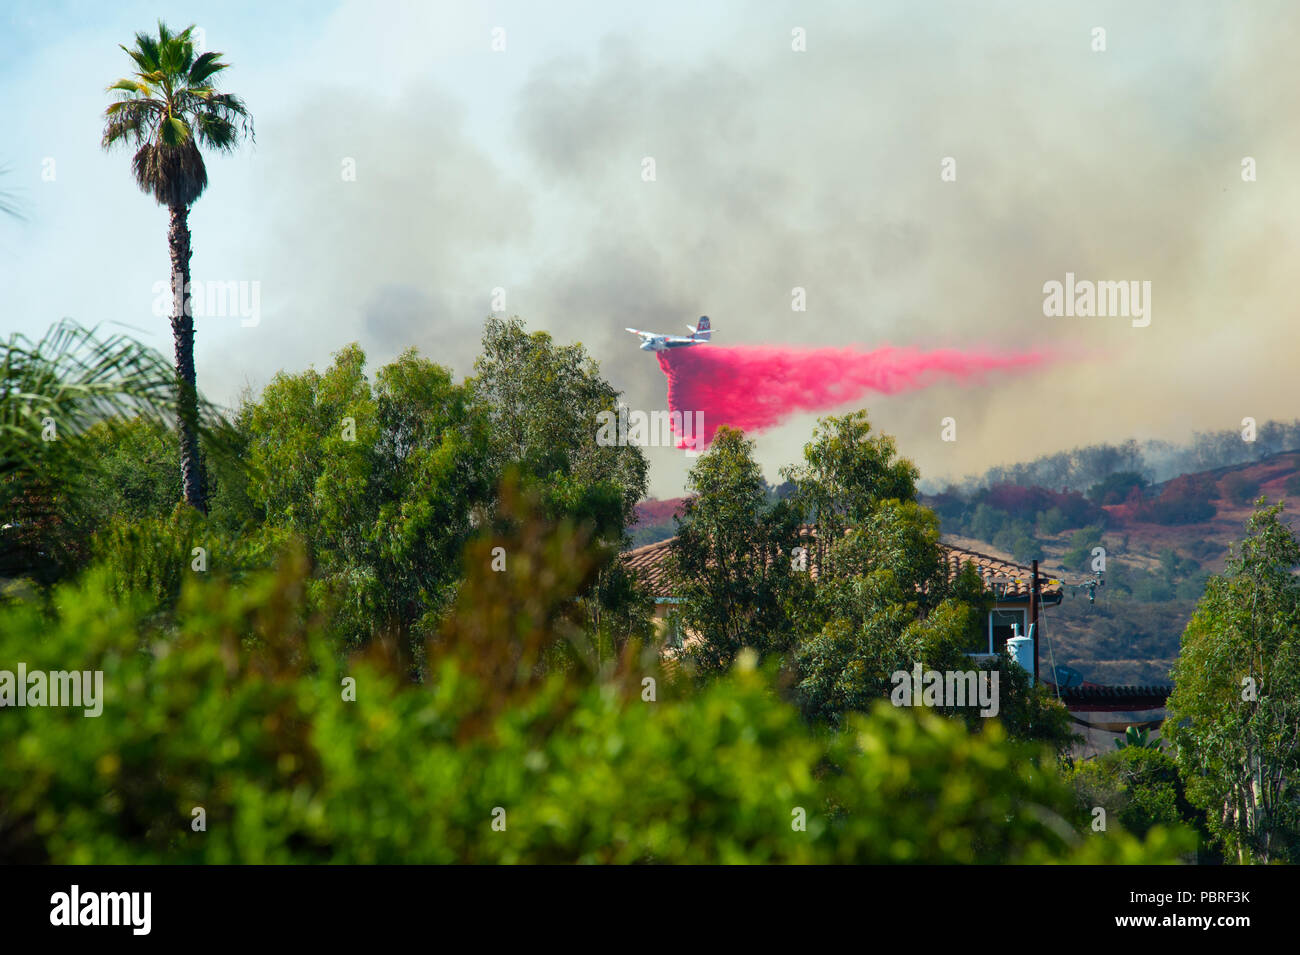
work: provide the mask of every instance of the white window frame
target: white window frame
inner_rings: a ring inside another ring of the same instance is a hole
[[[1028,621],[1028,609],[1018,606],[1000,607],[996,606],[989,611],[987,618],[987,630],[989,653],[994,656],[1000,651],[993,646],[994,614],[1019,615],[1019,635],[1023,636],[1027,635]],[[999,625],[1004,624],[1000,620]]]

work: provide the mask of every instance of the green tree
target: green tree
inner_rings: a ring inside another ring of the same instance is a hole
[[[1053,536],[1070,527],[1068,518],[1059,507],[1054,506],[1038,514],[1038,527],[1045,536]]]
[[[131,418],[112,424],[102,423],[88,430],[84,444],[88,462],[92,465],[88,479],[92,506],[100,523],[117,516],[133,521],[166,516],[176,505],[175,482],[179,460],[179,447],[175,434],[162,423],[143,418]]]
[[[1300,543],[1282,516],[1282,504],[1268,506],[1261,496],[1238,552],[1229,559],[1225,573],[1212,577],[1183,636],[1165,723],[1192,802],[1206,811],[1210,830],[1239,862],[1300,861],[1300,584],[1293,572],[1300,560]]]
[[[910,671],[917,662],[927,670],[949,671],[996,670],[999,675],[999,721],[1013,738],[1050,743],[1059,756],[1074,742],[1067,711],[1040,687],[1031,686],[1028,676],[1003,650],[995,660],[975,662],[969,651],[984,648],[987,598],[982,580],[968,563],[952,581],[939,557],[937,516],[915,503],[883,502],[864,527],[850,530],[832,550],[834,574],[818,577],[816,596],[805,619],[821,629],[800,638],[795,655],[798,666],[797,698],[807,718],[839,725],[850,712],[866,712],[875,701],[890,696],[895,671]],[[976,707],[938,707],[939,713],[962,720],[971,731],[982,732],[989,722]]]
[[[671,567],[682,599],[681,616],[684,626],[695,635],[688,654],[703,673],[717,673],[729,668],[742,648],[750,647],[762,654],[785,653],[792,641],[791,602],[807,576],[797,569],[794,548],[800,545],[797,514],[786,500],[768,504],[763,474],[752,456],[753,444],[740,431],[723,426],[718,430],[708,450],[697,459],[686,480],[691,496],[684,505],[681,525],[672,545]]]
[[[525,492],[537,498],[550,519],[568,518],[591,527],[597,545],[608,549],[611,558],[601,562],[590,588],[579,600],[586,615],[586,632],[598,654],[614,653],[630,638],[647,636],[653,605],[615,554],[631,540],[625,530],[634,523],[636,503],[646,495],[648,464],[639,446],[598,441],[602,413],[617,413],[619,394],[580,343],[560,345],[544,332],[528,333],[522,321],[491,318],[485,323],[480,356],[475,360],[475,376],[467,381],[475,411],[486,420],[489,469],[498,481],[510,470],[518,477]]]
[[[337,623],[347,643],[359,646],[377,635],[392,639],[407,652],[429,634],[455,593],[461,549],[480,523],[492,491],[484,422],[471,407],[468,389],[452,382],[450,372],[409,350],[379,371],[373,389],[365,375],[365,354],[354,343],[340,351],[326,373],[277,374],[257,401],[246,403],[238,415],[250,468],[249,496],[265,523],[283,528],[306,539],[317,570],[316,595],[336,602]]]
[[[1066,568],[1077,571],[1090,572],[1093,558],[1091,550],[1101,544],[1103,528],[1099,525],[1091,525],[1074,532],[1071,538],[1069,549],[1062,555],[1061,562]]]
[[[886,435],[873,436],[865,411],[821,419],[803,453],[804,464],[784,470],[796,486],[794,500],[816,520],[817,579],[814,598],[799,615],[797,699],[808,718],[835,723],[849,711],[865,711],[873,701],[889,694],[891,674],[923,659],[928,667],[957,659],[978,628],[978,609],[956,596],[941,557],[937,514],[915,502],[917,470],[907,459],[897,459],[893,439]],[[964,576],[962,595],[979,600],[980,586]]]
[[[191,235],[188,225],[189,208],[205,191],[209,179],[200,146],[230,152],[252,131],[252,119],[240,97],[217,91],[216,77],[228,67],[218,52],[195,53],[191,27],[174,34],[160,20],[157,37],[138,32],[134,48],[122,47],[135,65],[135,72],[107,87],[119,97],[106,109],[102,145],[106,149],[125,144],[136,148],[131,166],[138,187],[170,211],[168,239],[173,295],[172,329],[180,400],[177,413],[183,500],[201,511],[207,510],[199,442],[199,408],[194,355],[194,324],[190,286]]]
[[[500,475],[513,466],[531,490],[537,492],[551,516],[567,515],[591,522],[599,540],[622,544],[625,527],[633,523],[636,503],[645,496],[648,465],[640,448],[630,444],[604,444],[597,441],[601,412],[616,412],[619,392],[600,375],[599,367],[580,344],[556,345],[546,332],[528,333],[520,319],[505,321],[493,318],[486,322],[474,377],[468,381],[475,406],[488,421],[489,452],[493,473]]]
[[[826,549],[828,560],[818,576],[815,598],[800,619],[803,635],[796,653],[800,678],[797,689],[801,706],[810,718],[836,723],[846,711],[865,711],[872,700],[888,696],[894,671],[910,670],[914,661],[923,661],[927,668],[943,668],[966,661],[963,652],[980,632],[981,584],[971,571],[951,585],[940,555],[938,515],[914,502],[888,501],[878,503],[860,527],[853,527]]]
[[[830,515],[829,529],[818,521],[819,567],[814,596],[799,613],[796,696],[806,717],[834,724],[890,694],[893,674],[920,663],[925,669],[967,671],[977,668],[968,651],[983,646],[987,596],[980,576],[969,565],[952,579],[940,548],[940,518],[916,501],[915,466],[895,457],[894,441],[886,435],[871,439],[865,413],[859,412],[840,418],[825,418],[804,451],[805,465],[787,471],[798,483],[796,499],[819,514]],[[998,661],[982,665],[1000,669],[999,706],[1003,723],[1016,737],[1049,741],[1062,752],[1073,738],[1064,709],[1034,686],[1004,653]],[[974,707],[943,709],[943,713],[965,720],[971,729],[981,729],[987,722]]]
[[[118,598],[143,600],[156,617],[165,618],[177,608],[185,582],[195,577],[216,576],[239,585],[253,572],[270,568],[291,538],[285,530],[267,525],[249,533],[231,532],[206,515],[181,502],[172,505],[172,512],[162,517],[133,517],[113,516],[96,531],[91,547],[94,565],[105,572]]]
[[[916,482],[920,473],[911,460],[897,457],[894,439],[884,434],[873,436],[866,411],[856,411],[843,416],[818,419],[811,441],[804,446],[804,464],[784,469],[782,475],[797,485],[795,500],[808,520],[815,521],[818,528],[817,548],[819,565],[825,567],[831,545],[849,527],[864,523],[877,503],[891,499],[911,501],[916,499]]]
[[[971,535],[978,539],[992,543],[995,539],[1011,521],[1010,515],[1003,511],[991,507],[982,502],[977,504],[971,518],[969,528]]]

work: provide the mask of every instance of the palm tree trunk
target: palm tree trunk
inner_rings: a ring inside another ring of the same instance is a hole
[[[202,512],[207,513],[198,434],[198,410],[194,348],[194,325],[191,302],[190,278],[191,236],[188,226],[188,206],[173,206],[170,210],[170,222],[168,235],[174,302],[171,320],[174,341],[178,394],[177,422],[180,446],[182,490],[184,501]]]

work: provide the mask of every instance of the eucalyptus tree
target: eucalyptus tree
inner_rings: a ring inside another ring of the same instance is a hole
[[[702,674],[715,674],[730,668],[743,648],[750,648],[762,655],[780,655],[790,648],[795,622],[791,613],[806,600],[807,574],[801,573],[795,549],[800,543],[798,516],[788,500],[769,503],[761,469],[753,456],[753,442],[740,431],[723,425],[690,470],[687,480],[688,497],[670,553],[670,569],[679,598],[682,626],[696,636],[687,655]]]
[[[106,109],[102,145],[106,150],[119,145],[136,147],[131,167],[138,187],[170,211],[168,237],[173,295],[172,326],[180,401],[177,416],[181,450],[181,471],[183,499],[201,511],[207,510],[200,455],[197,388],[194,355],[194,327],[190,291],[191,236],[188,224],[189,209],[207,188],[208,176],[200,146],[227,153],[253,134],[252,118],[241,98],[217,90],[216,79],[228,66],[219,52],[196,52],[192,26],[174,34],[160,20],[157,35],[137,33],[134,48],[122,47],[137,69],[107,88],[119,98]]]
[[[1283,514],[1283,504],[1268,505],[1261,496],[1247,525],[1247,534],[1221,574],[1212,576],[1183,635],[1164,727],[1187,786],[1187,799],[1207,813],[1208,828],[1239,862],[1300,862],[1300,580],[1294,573],[1300,562],[1300,539]]]

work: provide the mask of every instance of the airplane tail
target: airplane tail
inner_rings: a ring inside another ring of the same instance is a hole
[[[711,330],[710,319],[706,316],[702,316],[697,326],[688,326],[692,333],[693,338],[700,341],[711,341]]]

